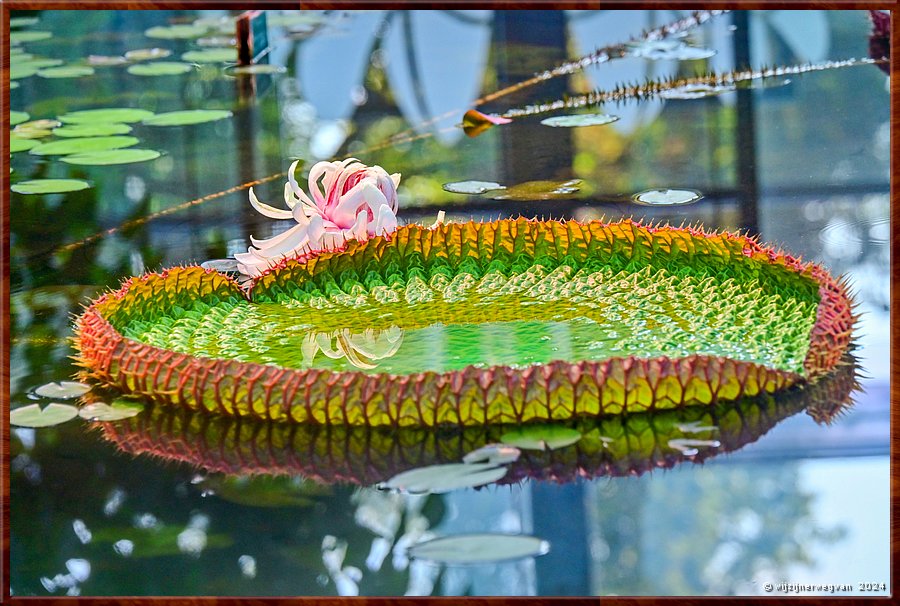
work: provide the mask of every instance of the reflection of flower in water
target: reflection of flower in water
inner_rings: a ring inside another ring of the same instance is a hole
[[[317,353],[321,351],[324,355],[332,359],[346,358],[354,367],[362,369],[373,369],[377,367],[376,361],[391,357],[396,354],[402,342],[403,332],[397,325],[384,330],[366,329],[359,333],[346,328],[329,333],[319,332],[308,334],[302,346],[304,367],[311,366]]]
[[[369,237],[393,232],[397,227],[399,173],[390,175],[380,166],[368,167],[353,158],[338,162],[319,162],[311,168],[308,179],[310,197],[300,188],[293,176],[297,161],[291,165],[284,191],[285,202],[289,210],[278,209],[260,202],[250,188],[250,204],[261,214],[274,219],[294,219],[297,225],[278,235],[265,240],[250,239],[252,244],[247,253],[234,254],[241,272],[255,278],[282,259],[297,257],[307,253],[341,249],[349,239],[365,240]]]

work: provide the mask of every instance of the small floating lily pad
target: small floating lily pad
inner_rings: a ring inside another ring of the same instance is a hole
[[[482,486],[496,481],[504,477],[509,469],[505,467],[498,467],[492,463],[468,464],[456,464],[434,465],[410,470],[397,475],[377,486],[382,489],[396,490],[411,494],[439,494],[462,488]]]
[[[673,206],[690,204],[699,200],[704,196],[696,190],[682,189],[652,189],[639,192],[632,197],[633,201],[639,204],[651,206]]]
[[[9,75],[10,80],[20,79],[32,76],[37,72],[37,68],[27,64],[19,65],[14,64],[10,66]]]
[[[29,113],[14,110],[10,110],[9,114],[10,120],[10,126],[14,126],[18,124],[26,122],[30,117]]]
[[[227,74],[273,74],[282,73],[287,70],[284,66],[269,64],[253,64],[251,65],[233,67],[226,71]]]
[[[60,66],[66,63],[62,60],[42,57],[33,57],[16,63],[22,67],[30,67],[35,69],[39,69]]]
[[[80,165],[110,165],[134,163],[152,160],[162,155],[159,151],[139,148],[131,149],[119,149],[81,153],[66,156],[60,159],[65,163]]]
[[[488,444],[471,452],[466,454],[463,458],[463,462],[468,464],[479,463],[488,463],[496,465],[502,465],[514,462],[518,459],[521,454],[520,450],[514,446],[499,444]]]
[[[140,61],[164,58],[169,56],[172,54],[172,50],[154,47],[155,48],[138,49],[127,51],[124,55],[125,58],[130,61]]]
[[[38,145],[39,143],[37,140],[20,138],[11,134],[10,137],[10,153],[14,153],[29,150]]]
[[[146,119],[142,123],[146,125],[159,126],[177,126],[197,124],[219,120],[230,117],[233,112],[226,110],[184,110],[161,113]]]
[[[480,194],[490,191],[501,190],[506,189],[506,187],[496,182],[492,182],[473,180],[468,181],[454,182],[443,184],[442,188],[446,191],[453,193],[467,194],[471,195]]]
[[[10,28],[27,27],[38,23],[39,19],[36,17],[12,17],[9,22]]]
[[[209,31],[209,27],[181,24],[167,26],[156,26],[148,29],[144,33],[147,37],[161,39],[188,39],[201,37]]]
[[[563,181],[548,181],[542,180],[525,182],[508,187],[499,193],[491,195],[492,200],[548,200],[568,197],[580,191],[581,180],[575,179]]]
[[[130,136],[108,136],[104,137],[90,137],[66,139],[42,144],[30,150],[30,153],[37,155],[64,155],[107,150],[118,149],[132,146],[138,143],[140,139]]]
[[[78,409],[74,406],[65,404],[51,403],[42,409],[39,404],[34,404],[14,409],[10,411],[10,424],[18,426],[34,428],[54,426],[70,420],[78,416]]]
[[[63,122],[73,124],[118,123],[135,123],[150,117],[155,114],[148,110],[133,108],[99,108],[95,109],[82,110],[66,113],[58,118]]]
[[[83,383],[72,381],[63,381],[59,382],[51,382],[40,386],[34,389],[33,393],[39,397],[57,399],[70,399],[79,397],[87,393],[92,388],[88,385]]]
[[[88,66],[71,66],[53,67],[38,70],[36,74],[40,77],[52,79],[71,78],[75,78],[89,76],[94,74],[95,70]]]
[[[21,194],[43,194],[62,193],[82,190],[90,187],[89,183],[85,181],[73,179],[39,179],[35,180],[23,181],[10,186],[12,191]]]
[[[620,117],[606,114],[576,114],[574,115],[566,115],[550,117],[541,121],[541,124],[553,127],[579,127],[603,125],[617,121]]]
[[[524,449],[541,450],[553,450],[569,446],[581,440],[582,434],[576,430],[565,427],[553,425],[527,425],[513,430],[502,435],[500,440],[505,444]]]
[[[550,551],[549,542],[533,536],[487,533],[482,534],[456,535],[437,538],[410,546],[408,552],[410,557],[445,564],[470,564],[513,560],[544,555]]]
[[[78,413],[82,418],[93,421],[101,421],[106,422],[122,420],[133,417],[139,414],[145,408],[142,404],[133,400],[119,399],[110,404],[100,402],[89,404],[81,408]]]
[[[28,42],[34,42],[48,39],[52,37],[52,33],[45,31],[16,31],[10,33],[9,37],[10,45],[15,45]]]
[[[128,124],[120,123],[84,123],[82,124],[72,124],[53,129],[52,133],[56,136],[68,138],[83,137],[96,137],[127,134],[133,129]]]
[[[237,61],[237,49],[234,47],[226,48],[210,48],[202,50],[197,50],[189,51],[181,55],[181,59],[188,62],[201,63],[233,62]]]
[[[177,75],[186,73],[194,69],[194,65],[188,63],[176,62],[153,62],[155,63],[137,64],[128,67],[126,71],[130,74],[140,76],[158,76]]]

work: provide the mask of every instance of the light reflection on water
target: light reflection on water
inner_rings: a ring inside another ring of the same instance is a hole
[[[550,67],[561,49],[527,55],[536,65],[517,65],[524,34],[497,29],[491,11],[334,14],[314,32],[283,39],[285,25],[271,25],[277,43],[269,60],[288,71],[243,79],[211,65],[174,79],[129,77],[121,66],[97,67],[93,81],[22,78],[11,92],[11,106],[41,120],[88,107],[133,106],[154,110],[229,109],[233,119],[163,132],[135,125],[142,146],[167,152],[149,163],[104,168],[69,166],[20,151],[12,156],[13,181],[46,177],[86,179],[92,188],[67,195],[14,197],[11,215],[11,405],[26,405],[31,387],[72,378],[69,321],[87,299],[141,270],[226,257],[272,226],[257,222],[242,190],[137,224],[65,252],[57,247],[234,186],[283,171],[287,158],[359,154],[364,161],[404,173],[403,210],[411,221],[451,207],[458,216],[644,216],[654,220],[747,230],[850,277],[868,314],[859,335],[868,394],[829,428],[792,416],[793,451],[773,451],[781,426],[737,454],[749,457],[640,476],[558,484],[546,479],[376,505],[386,495],[337,485],[302,505],[256,506],[285,495],[283,486],[264,486],[255,502],[228,500],[220,485],[192,484],[194,465],[118,454],[79,418],[54,428],[14,429],[11,439],[11,584],[15,595],[173,594],[270,595],[401,594],[754,594],[774,572],[795,571],[797,582],[822,577],[837,558],[886,576],[888,522],[886,432],[867,437],[866,447],[882,444],[874,459],[853,459],[861,447],[854,418],[886,429],[889,289],[887,107],[883,73],[871,66],[798,76],[784,86],[750,91],[755,119],[748,122],[735,93],[712,97],[631,103],[602,108],[621,120],[594,128],[558,129],[526,123],[499,126],[470,141],[452,128],[474,97]],[[866,13],[813,11],[801,25],[784,12],[750,14],[753,65],[866,56]],[[37,28],[54,32],[54,39],[24,44],[28,52],[65,60],[159,46],[179,57],[194,43],[144,38],[143,30],[175,20],[191,22],[192,12],[92,13],[79,23],[42,10]],[[524,533],[551,542],[549,554],[493,567],[435,568],[408,559],[403,550],[426,536],[487,532]],[[582,51],[617,42],[674,16],[669,11],[566,13],[569,40]],[[474,200],[442,189],[445,183],[479,180],[508,184],[577,179],[586,185],[560,200]],[[632,57],[586,70],[590,85],[666,77],[689,64]],[[719,51],[704,64],[721,71],[735,66],[733,18],[725,15],[697,30],[696,46]],[[622,205],[636,192],[651,188],[696,189],[706,198],[683,208]],[[490,112],[567,92],[553,83],[484,106]],[[821,479],[837,472],[849,483],[857,469],[869,475],[841,500]],[[755,139],[756,174],[737,162],[749,127]],[[259,186],[261,199],[279,198],[281,178]],[[265,455],[232,446],[219,449],[248,462]],[[401,458],[421,444],[411,439],[393,450]],[[552,40],[555,32],[532,25],[532,38]],[[548,479],[555,471],[552,458],[538,460]],[[344,544],[341,562],[322,559]],[[722,440],[690,431],[684,439]],[[347,451],[365,453],[359,442],[347,441]],[[822,565],[800,566],[805,555]]]

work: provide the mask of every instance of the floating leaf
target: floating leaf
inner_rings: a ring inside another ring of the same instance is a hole
[[[137,49],[126,52],[123,56],[130,61],[140,61],[164,58],[171,55],[172,51],[166,49],[154,47],[155,48]]]
[[[499,444],[488,444],[469,453],[463,457],[463,462],[467,464],[472,464],[481,462],[488,463],[495,465],[502,465],[514,462],[520,457],[521,451],[517,448],[512,446]]]
[[[86,66],[65,66],[61,67],[54,67],[38,70],[37,75],[40,77],[53,79],[62,78],[73,78],[89,76],[96,72],[93,68]]]
[[[29,77],[33,75],[37,72],[37,68],[27,64],[23,65],[18,65],[14,64],[10,66],[9,75],[10,80],[14,80]]]
[[[556,116],[544,119],[540,123],[546,126],[557,127],[578,127],[604,125],[617,121],[620,117],[606,114],[576,114],[568,115]]]
[[[469,564],[506,561],[543,555],[549,552],[550,546],[548,542],[534,536],[485,533],[442,537],[419,543],[410,547],[408,553],[411,558],[425,560],[445,564]]]
[[[134,163],[152,160],[159,157],[161,153],[155,150],[136,148],[130,149],[119,149],[81,153],[66,156],[60,159],[66,163],[80,165],[110,165]]]
[[[9,38],[10,45],[15,45],[28,42],[34,42],[48,39],[52,37],[52,33],[45,31],[16,31],[10,33]]]
[[[227,48],[212,48],[201,50],[197,50],[189,51],[181,55],[181,59],[188,62],[203,63],[232,62],[237,61],[237,49],[233,47]]]
[[[126,71],[130,74],[140,76],[158,76],[177,75],[186,73],[194,69],[194,65],[188,63],[174,62],[153,62],[155,63],[138,64],[129,66]]]
[[[524,449],[541,450],[552,450],[569,446],[578,442],[582,438],[582,434],[576,430],[558,425],[527,425],[515,429],[502,435],[500,440],[505,444]]]
[[[471,464],[462,463],[427,466],[403,472],[377,486],[382,489],[390,489],[412,494],[439,494],[462,488],[475,487],[495,482],[505,476],[508,470],[504,467],[498,467],[491,463]]]
[[[274,74],[286,72],[286,68],[282,66],[270,64],[251,64],[253,65],[239,66],[227,69],[226,73],[231,74]]]
[[[16,63],[22,67],[30,67],[35,69],[39,69],[59,66],[65,63],[63,60],[57,59],[37,57],[33,57]]]
[[[60,125],[60,121],[48,119],[43,119],[22,123],[13,128],[12,135],[23,139],[36,139],[49,136],[53,128]]]
[[[152,117],[143,120],[143,124],[155,126],[176,126],[197,124],[214,121],[230,117],[232,112],[225,110],[183,110],[158,114]]]
[[[91,186],[89,183],[81,180],[71,179],[39,179],[35,180],[23,181],[10,186],[12,191],[21,194],[45,194],[60,193],[83,190]]]
[[[53,129],[52,133],[57,136],[66,138],[83,137],[97,137],[126,134],[132,130],[132,127],[127,124],[119,123],[90,123],[73,124]]]
[[[10,28],[27,27],[38,23],[39,19],[36,17],[12,17],[9,22]]]
[[[52,382],[38,387],[32,392],[37,396],[45,398],[60,399],[70,399],[82,396],[90,391],[91,387],[83,383],[71,381],[62,381],[60,382]]]
[[[188,39],[200,37],[208,32],[209,28],[201,26],[178,24],[167,26],[158,26],[150,28],[144,32],[147,37],[161,39]]]
[[[88,64],[92,66],[101,67],[116,66],[128,63],[128,59],[122,56],[89,55],[87,59]]]
[[[704,196],[696,190],[680,189],[652,189],[640,192],[632,196],[633,201],[639,204],[654,206],[672,206],[689,204],[699,200]]]
[[[474,180],[469,181],[454,182],[443,184],[442,188],[446,191],[453,193],[468,194],[472,195],[484,193],[488,191],[502,190],[507,188],[499,183]]]
[[[78,409],[74,406],[65,404],[51,403],[42,409],[39,404],[34,404],[14,409],[10,411],[10,424],[18,426],[34,428],[54,426],[70,420],[78,416]]]
[[[18,124],[26,122],[30,117],[28,113],[14,110],[10,110],[9,115],[10,122],[10,126],[14,126]]]
[[[59,117],[62,122],[75,124],[114,123],[135,123],[150,117],[155,114],[148,110],[133,108],[99,108],[97,109],[81,110],[67,113]]]
[[[499,193],[491,195],[491,199],[496,200],[545,200],[569,197],[580,190],[581,180],[576,179],[564,181],[533,181],[521,183],[507,188]]]
[[[510,123],[511,120],[495,114],[488,115],[473,109],[467,111],[464,115],[462,124],[464,132],[470,137],[476,137],[493,126]]]
[[[10,137],[10,153],[14,153],[29,150],[36,146],[39,142],[37,140],[20,138],[11,134]]]
[[[144,408],[143,404],[132,400],[120,399],[110,404],[100,402],[89,404],[81,408],[77,413],[83,418],[92,421],[101,421],[106,422],[122,420],[138,415]]]
[[[108,136],[104,137],[91,137],[67,139],[45,143],[31,149],[30,153],[37,155],[64,155],[107,150],[118,149],[132,146],[138,143],[140,139],[130,136]]]

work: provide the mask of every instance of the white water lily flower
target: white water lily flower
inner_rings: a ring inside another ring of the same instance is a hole
[[[249,194],[251,205],[263,215],[275,219],[294,219],[298,224],[281,234],[265,240],[250,239],[252,244],[247,253],[236,253],[234,257],[241,273],[255,278],[284,258],[294,258],[313,253],[341,249],[348,240],[354,239],[363,241],[373,236],[389,234],[397,229],[399,173],[389,175],[381,166],[368,167],[352,157],[343,161],[319,162],[311,168],[308,180],[310,197],[299,186],[293,176],[297,163],[291,164],[284,190],[284,197],[288,210],[278,209],[259,201],[251,187]]]

